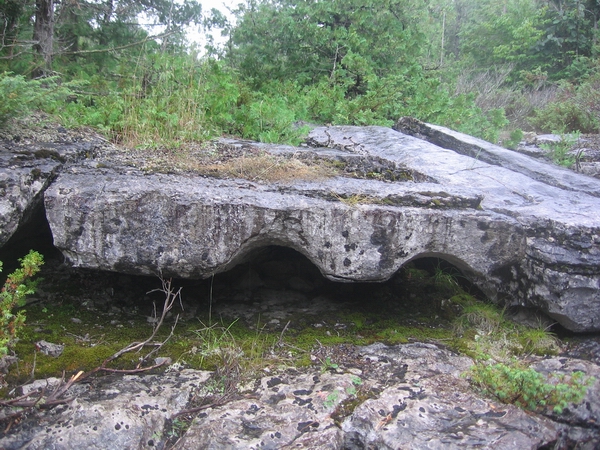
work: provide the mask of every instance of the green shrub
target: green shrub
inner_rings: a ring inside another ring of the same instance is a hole
[[[596,68],[596,72],[578,85],[566,82],[561,85],[556,99],[537,111],[530,120],[531,124],[539,130],[545,132],[557,130],[562,133],[567,133],[577,131],[584,133],[600,133],[600,68]]]
[[[541,147],[549,152],[551,159],[557,164],[566,167],[572,166],[576,161],[576,157],[569,153],[579,140],[580,136],[579,130],[570,134],[561,134],[561,140],[557,142],[549,144],[542,144]]]
[[[6,355],[9,349],[13,344],[17,334],[24,324],[25,320],[24,310],[14,313],[14,307],[24,306],[26,296],[34,293],[37,282],[30,279],[38,273],[43,263],[43,258],[41,254],[32,250],[24,258],[20,259],[21,266],[8,276],[0,293],[0,357]],[[0,261],[0,272],[3,267]]]
[[[64,102],[67,97],[73,95],[72,88],[77,84],[61,84],[56,76],[39,80],[26,80],[24,76],[20,75],[14,75],[9,72],[0,73],[0,127],[10,118],[22,116],[34,109],[38,109],[51,111],[55,109],[58,103]]]
[[[509,139],[504,142],[503,143],[505,147],[511,149],[515,149],[519,144],[522,140],[524,135],[523,131],[520,129],[516,129],[512,131],[511,130]]]
[[[486,394],[494,396],[503,403],[511,404],[534,411],[541,411],[551,408],[554,413],[561,414],[570,403],[576,404],[582,401],[586,393],[588,385],[592,383],[594,379],[585,377],[583,373],[576,372],[569,376],[561,376],[548,378],[542,374],[530,368],[524,368],[514,363],[510,365],[501,363],[490,365],[478,363],[472,367],[470,374],[471,382],[480,387]]]

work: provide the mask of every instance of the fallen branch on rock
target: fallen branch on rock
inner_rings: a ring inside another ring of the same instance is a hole
[[[160,318],[156,318],[156,307],[154,313],[154,326],[151,335],[144,341],[131,343],[108,358],[99,366],[86,373],[80,371],[65,383],[64,372],[62,379],[47,396],[47,388],[42,388],[12,399],[0,401],[0,407],[24,408],[5,415],[0,420],[10,420],[5,432],[10,429],[14,421],[34,408],[49,408],[60,404],[69,403],[74,397],[65,396],[73,384],[84,380],[95,373],[102,372],[133,374],[149,371],[163,366],[166,361],[142,368],[143,363],[162,348],[173,335],[180,315],[177,315],[169,335],[161,342],[153,342],[165,319],[177,300],[181,301],[181,288],[177,289],[173,288],[171,279],[166,280],[160,276],[162,288],[153,290],[149,292],[164,292],[165,300]],[[149,353],[139,359],[137,366],[133,369],[114,369],[106,366],[128,352],[139,351],[148,346],[154,347]]]
[[[181,288],[175,291],[172,285],[172,279],[165,280],[161,275],[160,279],[162,284],[162,288],[150,291],[147,293],[158,292],[163,292],[166,296],[161,316],[155,323],[152,334],[143,342],[135,342],[128,345],[114,354],[103,362],[101,366],[91,372],[104,371],[109,371],[114,372],[115,370],[106,368],[106,365],[126,353],[134,351],[140,351],[146,346],[153,345],[155,348],[144,357],[140,358],[140,362],[134,371],[139,372],[142,364],[152,355],[162,348],[167,341],[172,337],[180,315],[176,316],[175,322],[168,337],[163,342],[156,344],[151,343],[163,323],[165,318],[172,308],[177,299],[181,303]],[[160,364],[155,366],[149,367],[141,370],[150,370],[161,365]],[[123,373],[129,373],[126,371],[120,371]],[[156,308],[154,314],[156,318]]]

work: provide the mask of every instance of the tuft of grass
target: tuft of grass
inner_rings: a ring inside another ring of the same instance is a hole
[[[237,157],[218,164],[209,164],[202,167],[198,167],[199,172],[208,175],[220,177],[230,177],[247,179],[251,181],[278,182],[282,182],[296,180],[316,180],[330,177],[334,175],[334,172],[326,167],[314,164],[309,164],[296,158],[287,158],[263,153],[261,154]]]
[[[369,204],[378,202],[378,200],[371,196],[360,194],[354,194],[350,195],[333,193],[333,197],[342,203],[352,208],[356,208],[359,204]]]
[[[504,310],[494,305],[482,302],[470,301],[464,297],[457,296],[452,298],[459,304],[463,312],[454,320],[455,344],[460,351],[467,354],[477,360],[492,360],[506,362],[517,356],[537,355],[541,356],[558,354],[561,349],[560,342],[556,336],[541,326],[537,328],[530,328],[513,322],[506,318]]]

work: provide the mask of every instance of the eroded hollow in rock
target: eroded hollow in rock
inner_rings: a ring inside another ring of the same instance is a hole
[[[480,291],[465,278],[457,267],[442,259],[429,257],[417,259],[403,267],[389,281],[378,283],[342,283],[327,280],[313,263],[294,249],[278,246],[268,246],[253,250],[243,258],[243,262],[228,271],[203,280],[173,279],[172,284],[177,289],[181,287],[181,302],[174,307],[172,317],[178,314],[183,322],[193,320],[229,323],[238,320],[253,328],[258,327],[273,331],[286,329],[301,330],[307,327],[328,329],[332,332],[372,324],[372,332],[376,332],[376,323],[384,322],[390,325],[438,327],[449,326],[460,310],[451,298],[467,294],[484,301]],[[83,269],[74,269],[61,264],[61,258],[50,258],[42,274],[46,279],[41,286],[41,290],[52,295],[41,301],[72,298],[75,307],[120,316],[117,320],[124,320],[129,316],[152,316],[155,307],[160,310],[164,299],[159,278],[127,275]]]
[[[3,263],[3,271],[0,275],[0,281],[3,282],[6,275],[12,272],[18,265],[18,259],[26,255],[29,250],[35,250],[39,252],[47,258],[60,258],[61,254],[53,245],[52,235],[45,211],[44,206],[42,201],[37,201],[24,216],[23,222],[7,242],[0,249],[0,259]]]
[[[423,258],[406,265],[385,283],[338,283],[326,279],[308,259],[293,249],[277,246],[267,246],[250,252],[242,262],[228,271],[203,280],[172,279],[175,292],[181,287],[181,302],[177,301],[164,323],[158,340],[165,339],[172,329],[174,335],[160,354],[196,367],[213,369],[217,363],[196,350],[206,344],[206,339],[220,339],[231,330],[234,340],[251,346],[259,338],[269,342],[288,343],[306,356],[305,350],[339,344],[399,343],[411,341],[451,340],[455,334],[454,327],[463,312],[463,301],[473,302],[473,287],[459,285],[462,281],[457,268],[439,259]],[[66,344],[69,354],[56,362],[37,360],[39,376],[57,376],[56,366],[90,371],[121,347],[147,339],[156,325],[156,314],[160,315],[165,298],[159,278],[130,275],[69,267],[61,258],[47,258],[38,292],[29,298],[26,308],[28,333],[18,342],[17,354],[29,356],[20,367],[25,368],[10,377],[15,384],[30,376],[29,367],[35,343],[42,339]],[[208,329],[215,330],[207,338],[204,331]]]
[[[463,277],[456,266],[437,258],[422,258],[399,270],[390,280],[380,283],[341,283],[331,281],[322,276],[318,268],[305,257],[293,249],[277,246],[269,246],[251,251],[241,263],[230,270],[198,283],[183,282],[185,301],[205,309],[210,308],[212,316],[226,321],[240,319],[248,324],[273,329],[312,327],[325,327],[336,329],[356,326],[356,321],[366,322],[386,319],[407,326],[419,325],[436,326],[446,324],[453,319],[456,312],[449,301],[451,297],[466,292],[477,297],[482,294]]]

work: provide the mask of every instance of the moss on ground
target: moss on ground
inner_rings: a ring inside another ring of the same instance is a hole
[[[285,329],[271,329],[260,316],[247,319],[209,317],[208,307],[189,319],[178,322],[173,335],[155,356],[170,357],[173,362],[187,367],[212,370],[225,364],[237,364],[249,373],[261,370],[267,366],[304,366],[316,363],[310,352],[316,347],[344,344],[367,345],[376,342],[395,344],[415,341],[440,343],[459,352],[478,358],[494,357],[497,361],[514,355],[555,353],[559,347],[557,339],[545,330],[524,328],[509,321],[498,307],[482,301],[467,292],[448,274],[408,267],[396,277],[392,284],[361,286],[353,295],[370,301],[355,301],[351,298],[337,309],[323,317],[291,315]],[[65,286],[63,291],[69,295],[55,295],[60,301],[41,301],[28,305],[26,325],[14,350],[19,358],[19,363],[12,366],[5,380],[12,386],[28,381],[33,373],[36,379],[90,371],[101,365],[110,356],[133,342],[143,341],[152,334],[153,326],[146,320],[152,308],[147,303],[138,309],[130,308],[131,312],[111,312],[109,304],[106,312],[87,308],[87,301],[76,300],[82,296],[81,287]],[[117,369],[133,369],[152,347],[137,353],[127,353],[108,366]],[[41,340],[65,344],[64,353],[55,358],[41,354],[34,344]],[[155,342],[163,342],[167,337],[176,321],[172,315],[158,332]]]

